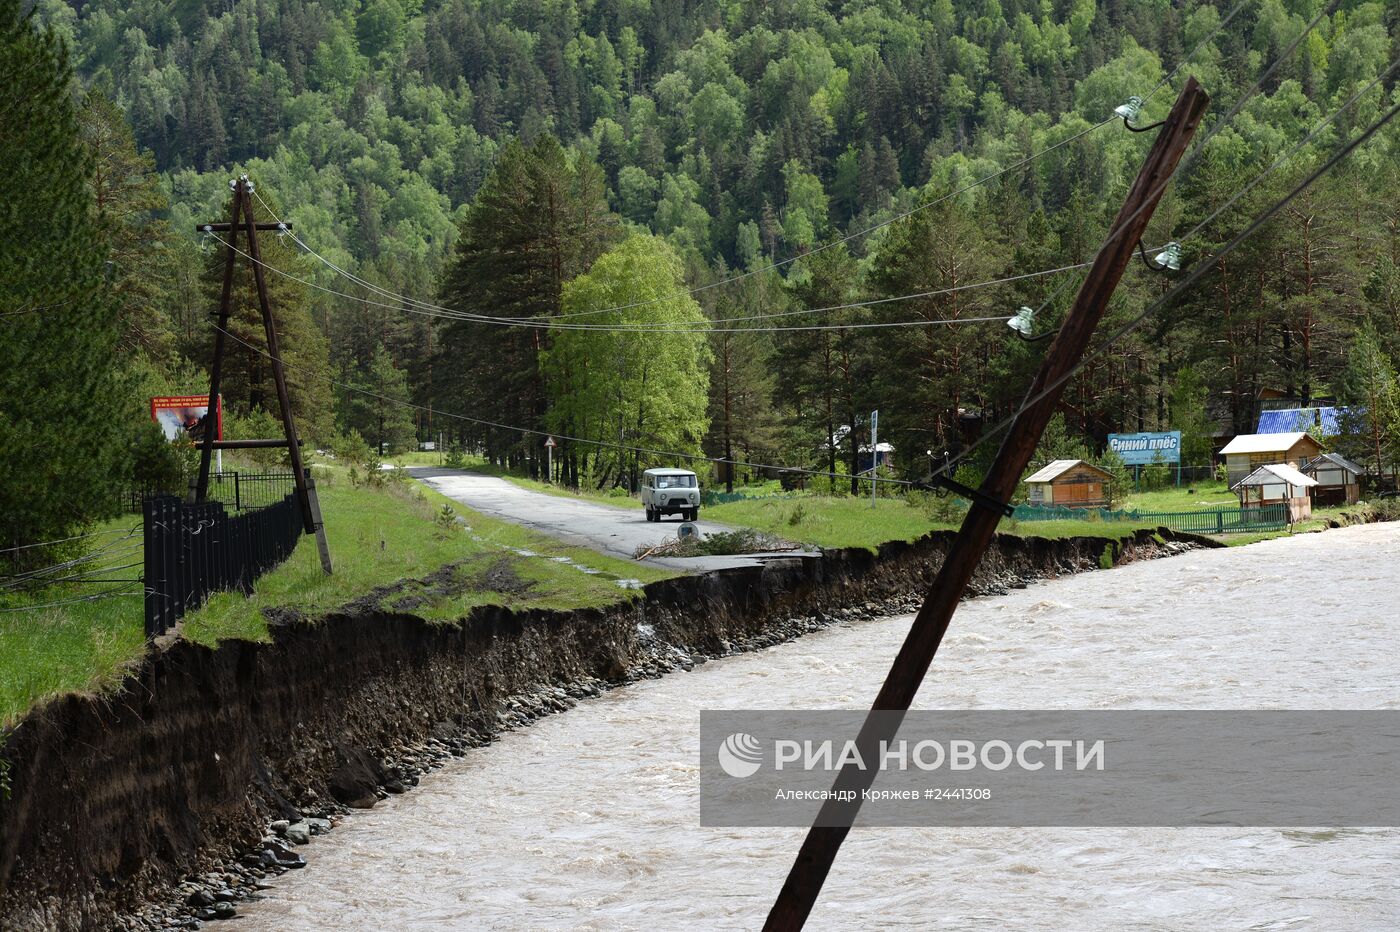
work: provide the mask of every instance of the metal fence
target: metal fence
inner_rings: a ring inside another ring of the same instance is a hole
[[[295,474],[289,471],[270,473],[250,473],[235,471],[211,472],[209,479],[208,500],[221,502],[234,511],[244,511],[266,507],[274,504],[295,491]],[[189,479],[182,479],[170,484],[146,484],[125,489],[121,494],[120,505],[123,512],[141,514],[143,502],[150,498],[161,496],[185,497],[189,490]]]
[[[249,593],[253,580],[291,555],[302,531],[302,515],[295,495],[287,495],[278,503],[230,517],[223,502],[188,504],[173,496],[154,496],[143,501],[144,537],[145,628],[148,639],[165,633],[187,612],[201,606],[211,592],[236,589]]]
[[[1155,526],[1188,533],[1217,534],[1278,530],[1288,526],[1288,509],[1285,503],[1253,508],[1209,509],[1176,512],[1069,508],[1056,506],[1017,505],[1013,518],[1025,521],[1072,520],[1098,520],[1106,522],[1129,522],[1141,525]]]

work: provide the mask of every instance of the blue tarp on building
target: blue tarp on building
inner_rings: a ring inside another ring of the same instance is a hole
[[[1346,409],[1339,407],[1325,406],[1267,411],[1260,413],[1256,434],[1289,433],[1299,431],[1308,431],[1319,425],[1326,436],[1334,436],[1341,434],[1340,417]]]

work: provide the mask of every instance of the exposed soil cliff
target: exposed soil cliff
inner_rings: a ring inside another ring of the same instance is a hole
[[[178,640],[155,646],[139,671],[113,697],[66,697],[28,715],[0,751],[9,763],[10,794],[0,802],[0,928],[96,928],[189,920],[175,905],[176,883],[220,865],[237,865],[238,875],[210,882],[250,882],[267,871],[299,866],[295,853],[275,864],[257,857],[269,822],[370,804],[386,792],[401,792],[427,756],[440,757],[605,688],[730,653],[775,643],[839,620],[910,608],[936,572],[953,535],[939,532],[912,544],[888,544],[878,553],[832,550],[819,559],[784,559],[757,568],[678,578],[649,585],[640,599],[601,610],[519,613],[485,606],[450,626],[350,607],[320,619],[278,618],[269,645],[228,641],[215,650]],[[1209,542],[1164,532],[1140,532],[1106,548],[1103,539],[1046,540],[1000,537],[978,571],[976,593],[988,593],[1040,579],[1174,552]],[[132,912],[155,902],[171,903],[136,922]]]

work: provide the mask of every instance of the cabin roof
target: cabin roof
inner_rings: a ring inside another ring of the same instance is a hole
[[[1287,451],[1308,435],[1300,430],[1286,433],[1252,434],[1244,434],[1236,436],[1219,452],[1223,454],[1251,454]]]
[[[1029,483],[1050,482],[1074,467],[1079,465],[1083,465],[1100,473],[1111,479],[1111,474],[1105,470],[1081,459],[1064,459],[1053,461],[1023,481]]]
[[[644,474],[661,475],[665,476],[670,475],[694,475],[693,470],[681,468],[652,468],[644,470]]]
[[[1284,464],[1268,464],[1259,467],[1233,486],[1231,490],[1246,486],[1255,486],[1284,481],[1291,485],[1303,487],[1309,487],[1318,485],[1318,481],[1304,474],[1291,466]]]
[[[1317,426],[1328,436],[1334,436],[1342,434],[1341,419],[1346,409],[1336,406],[1317,406],[1313,407],[1281,409],[1262,411],[1258,420],[1257,433],[1262,434],[1292,432]]]
[[[1306,461],[1301,466],[1301,471],[1308,473],[1315,471],[1325,461],[1343,469],[1355,475],[1361,475],[1365,472],[1364,468],[1337,453],[1323,453]]]

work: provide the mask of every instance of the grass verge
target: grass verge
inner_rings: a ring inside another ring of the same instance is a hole
[[[939,520],[918,504],[902,499],[878,499],[873,509],[869,499],[808,496],[794,499],[754,499],[715,505],[702,510],[702,517],[718,522],[753,528],[785,538],[828,548],[863,548],[873,550],[883,543],[896,540],[912,541],[931,531],[956,529],[961,520]],[[1007,519],[1002,522],[1000,531],[1018,536],[1057,538],[1076,536],[1119,538],[1142,526],[1128,522],[1110,523],[1092,520],[1076,520],[1019,522]]]
[[[478,514],[414,482],[390,479],[378,487],[352,487],[341,470],[318,471],[318,487],[336,573],[329,577],[322,575],[313,541],[304,539],[288,561],[259,579],[252,596],[217,592],[202,608],[182,619],[181,633],[190,640],[211,646],[231,637],[263,642],[269,638],[264,609],[293,609],[311,618],[352,602],[445,622],[457,619],[478,605],[493,604],[516,608],[570,609],[603,606],[638,596],[635,587],[676,573],[566,546],[542,534]],[[46,590],[32,596],[0,598],[0,607],[31,610],[0,613],[0,727],[10,725],[36,703],[62,693],[100,693],[117,685],[145,651],[140,593],[39,609],[34,606],[98,591],[90,582],[75,593]],[[141,561],[126,543],[110,552],[109,566]],[[126,530],[140,519],[127,516],[104,529]],[[119,571],[124,578],[139,575],[139,567]]]

